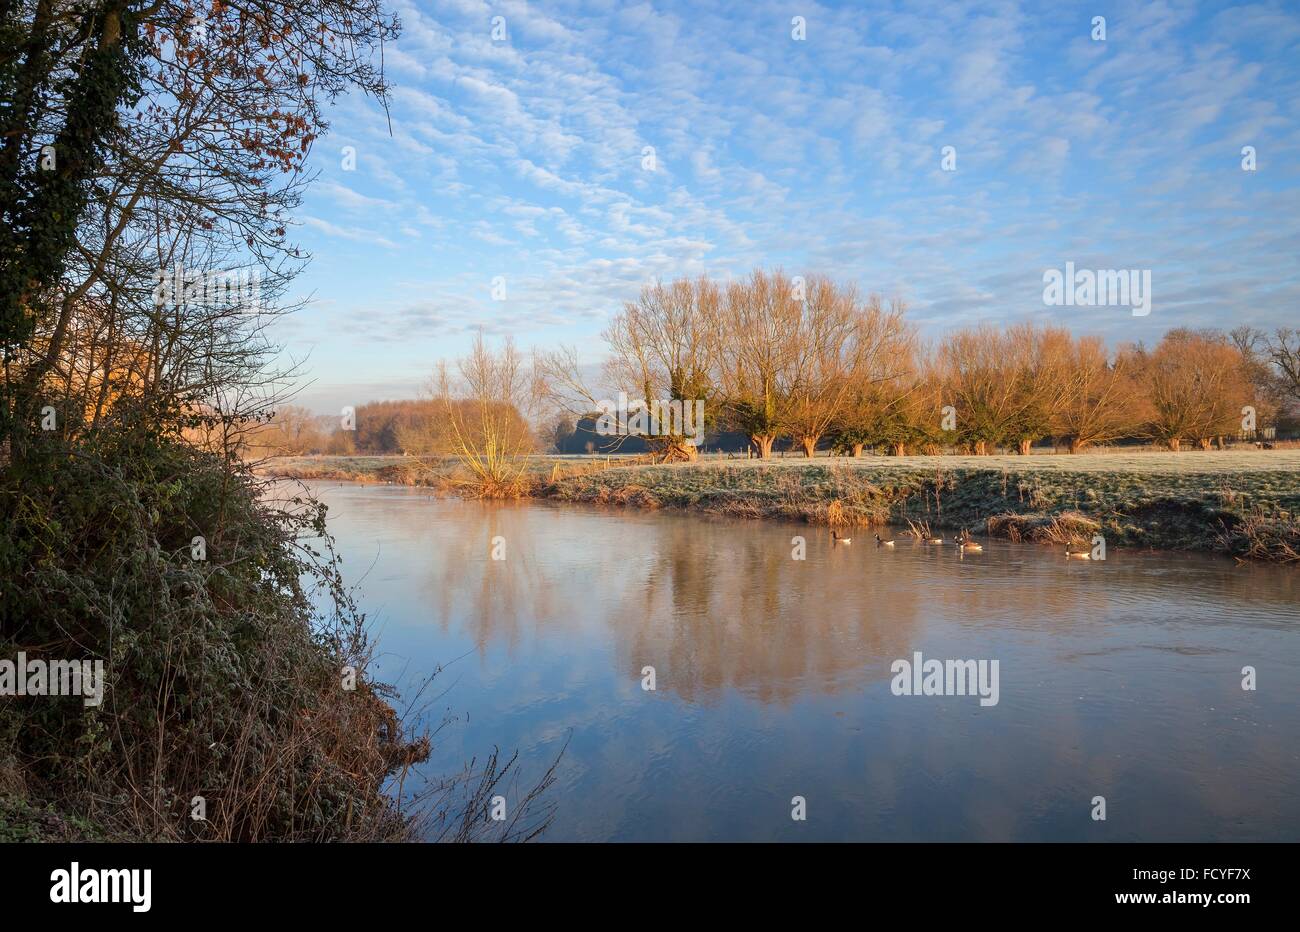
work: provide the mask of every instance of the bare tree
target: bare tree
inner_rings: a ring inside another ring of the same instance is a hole
[[[774,441],[787,431],[791,415],[790,394],[796,377],[802,309],[790,279],[780,269],[771,274],[756,269],[746,281],[732,283],[726,288],[722,326],[719,332],[725,352],[720,352],[719,377],[730,423],[749,436],[760,458],[770,458]]]
[[[873,295],[856,313],[853,340],[855,347],[854,367],[847,377],[848,389],[835,420],[834,430],[838,444],[857,457],[867,443],[886,443],[900,455],[916,437],[910,429],[913,419],[909,415],[909,406],[919,399],[920,390],[920,364],[915,330],[904,319],[905,307],[901,301],[893,301],[886,310],[878,296]]]
[[[301,406],[285,405],[276,410],[273,422],[284,453],[288,455],[300,455],[313,452],[318,452],[323,445],[323,437],[320,431],[320,419],[309,410]]]
[[[1010,440],[1029,400],[1023,390],[1020,375],[1020,362],[1012,352],[1011,342],[1003,331],[988,325],[951,332],[939,345],[937,361],[942,380],[942,392],[944,403],[955,409],[957,439],[966,445],[977,455],[989,455],[997,444]]]
[[[1240,355],[1244,380],[1251,389],[1250,403],[1255,410],[1256,427],[1275,427],[1288,402],[1288,380],[1285,367],[1272,356],[1272,347],[1277,345],[1285,349],[1288,339],[1278,339],[1284,335],[1284,331],[1277,331],[1276,344],[1263,332],[1248,325],[1242,325],[1229,331],[1228,336]]]
[[[442,403],[450,433],[452,452],[471,473],[473,490],[485,497],[515,497],[527,490],[527,455],[535,451],[535,439],[522,412],[532,408],[533,377],[509,338],[498,352],[489,348],[480,331],[469,354],[457,363],[458,378],[453,375],[445,362],[439,364],[435,378],[436,394]]]
[[[1267,341],[1266,350],[1280,378],[1282,389],[1293,405],[1300,404],[1300,331],[1289,328],[1278,328]]]
[[[352,87],[384,98],[387,88],[377,61],[380,44],[396,36],[397,22],[374,1],[304,0],[250,4],[236,0],[197,7],[185,0],[116,0],[70,7],[37,0],[27,49],[21,54],[19,107],[5,112],[0,172],[9,181],[0,200],[0,296],[4,305],[4,407],[22,431],[33,398],[49,400],[77,387],[92,394],[90,424],[108,415],[112,399],[148,399],[154,419],[225,418],[229,443],[238,444],[238,425],[253,425],[281,401],[288,373],[267,371],[272,348],[265,335],[287,283],[306,258],[287,239],[288,216],[307,181],[302,164],[315,139],[327,129],[322,104]],[[256,288],[214,296],[209,284],[233,276],[256,280]],[[8,327],[14,305],[23,308],[22,326]],[[73,370],[99,374],[90,379],[71,377]]]
[[[1251,390],[1244,376],[1241,354],[1223,334],[1176,329],[1167,332],[1154,351],[1140,361],[1146,373],[1144,387],[1151,410],[1148,433],[1177,452],[1183,440],[1195,440],[1202,449],[1208,449],[1215,438],[1236,433],[1240,426],[1242,406],[1251,399]]]
[[[705,423],[696,423],[696,411],[709,415],[718,397],[712,355],[718,344],[716,335],[719,324],[720,290],[706,278],[696,280],[678,279],[666,285],[658,282],[643,288],[636,302],[629,302],[604,333],[611,352],[605,368],[608,383],[639,401],[651,402],[655,413],[642,437],[667,460],[694,460]]]
[[[1132,351],[1121,351],[1111,356],[1100,337],[1082,337],[1073,341],[1064,372],[1063,401],[1055,417],[1054,429],[1068,444],[1070,453],[1077,453],[1086,447],[1131,435],[1138,428],[1140,418],[1137,400],[1137,367]]]
[[[853,385],[852,375],[861,365],[860,357],[874,349],[870,344],[859,344],[856,337],[863,336],[870,340],[876,335],[859,331],[859,310],[855,292],[851,286],[840,286],[823,276],[808,276],[804,282],[805,296],[791,348],[794,355],[789,389],[787,429],[809,458],[813,457],[819,441],[838,416]]]
[[[1016,388],[1016,409],[1008,424],[1007,439],[1014,442],[1020,455],[1029,455],[1033,443],[1051,433],[1058,416],[1069,400],[1068,377],[1074,339],[1065,327],[1040,328],[1029,323],[1010,326],[1002,335]]]

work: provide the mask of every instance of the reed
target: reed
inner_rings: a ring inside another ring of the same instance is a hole
[[[906,533],[917,540],[923,540],[932,537],[930,525],[928,521],[915,521],[907,518],[908,531]]]

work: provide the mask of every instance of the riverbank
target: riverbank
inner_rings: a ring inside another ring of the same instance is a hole
[[[790,519],[844,527],[926,522],[932,530],[967,528],[978,534],[1047,543],[1086,543],[1099,533],[1110,546],[1206,551],[1285,563],[1300,562],[1300,450],[1164,453],[1103,453],[1077,456],[887,457],[752,460],[704,459],[697,462],[659,465],[589,458],[535,457],[529,468],[532,496],[562,501],[644,508],[679,508],[712,514]],[[456,464],[448,459],[355,456],[286,458],[266,462],[262,471],[280,477],[408,484],[455,492],[459,483]]]
[[[0,578],[6,580],[0,606],[0,841],[386,841],[415,839],[420,826],[386,790],[390,779],[428,757],[429,738],[405,728],[390,687],[371,678],[368,628],[347,595],[325,540],[323,506],[299,501],[287,508],[264,500],[265,483],[242,466],[172,437],[111,426],[69,444],[56,434],[0,470]]]

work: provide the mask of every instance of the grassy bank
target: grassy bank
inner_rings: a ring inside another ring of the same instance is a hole
[[[1282,561],[1294,560],[1300,550],[1300,473],[1294,467],[1256,460],[1189,462],[1190,457],[1151,455],[1136,457],[1082,457],[1076,464],[1061,457],[1000,458],[993,462],[961,458],[915,458],[857,463],[669,466],[616,470],[556,483],[549,493],[565,500],[692,508],[712,513],[801,519],[816,523],[854,525],[926,522],[933,528],[968,528],[997,536],[1045,542],[1085,541],[1100,533],[1110,545],[1215,551]]]
[[[225,460],[144,428],[96,431],[72,445],[52,436],[0,471],[0,657],[10,681],[0,702],[0,841],[90,840],[239,841],[399,840],[413,837],[415,826],[384,790],[389,776],[427,756],[428,739],[407,740],[387,688],[365,675],[369,651],[363,618],[352,608],[332,560],[308,551],[302,541],[324,533],[323,510],[304,500],[282,509],[264,501],[262,483]],[[88,680],[39,679],[16,693],[19,660],[99,669],[97,690],[87,691]],[[316,591],[334,594],[319,608]]]
[[[924,521],[935,529],[966,528],[996,536],[1042,542],[1085,541],[1100,532],[1109,545],[1208,551],[1281,562],[1297,561],[1300,548],[1300,450],[1178,453],[1111,453],[1076,456],[845,458],[754,460],[711,459],[689,464],[619,466],[619,461],[537,457],[531,468],[534,495],[565,501],[617,506],[683,508],[712,514],[804,520],[811,523],[866,526]],[[339,479],[421,485],[455,491],[458,479],[453,461],[396,457],[313,457],[272,461],[267,468],[272,474],[307,479]]]

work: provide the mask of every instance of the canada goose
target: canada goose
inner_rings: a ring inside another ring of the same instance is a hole
[[[895,539],[883,540],[877,533],[875,536],[875,540],[879,546],[891,547],[895,546]]]
[[[1091,552],[1088,550],[1073,550],[1067,543],[1066,548],[1066,554],[1067,558],[1087,559],[1091,559]]]
[[[833,543],[844,544],[851,544],[853,538],[849,537],[840,537],[836,531],[832,531],[832,537]]]
[[[922,539],[925,544],[932,545],[939,545],[944,543],[943,537],[923,536]]]
[[[963,551],[978,552],[982,552],[984,548],[981,544],[969,538],[964,538],[957,541],[958,548]]]

